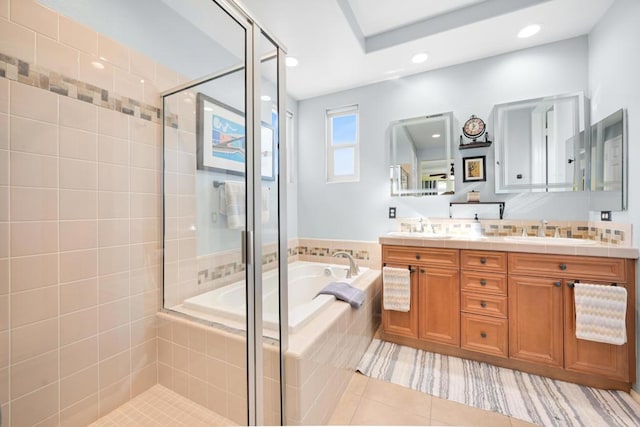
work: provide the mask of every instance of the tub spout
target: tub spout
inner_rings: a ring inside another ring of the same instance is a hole
[[[342,251],[335,252],[332,256],[337,257],[341,256],[348,258],[349,262],[349,270],[347,275],[347,279],[355,275],[359,274],[359,267],[355,260],[354,259],[349,253],[343,251]]]

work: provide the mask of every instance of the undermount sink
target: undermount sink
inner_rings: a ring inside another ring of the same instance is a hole
[[[556,245],[594,245],[598,243],[593,240],[586,239],[570,238],[542,237],[532,236],[508,236],[503,238],[505,241],[521,243],[533,244]]]
[[[394,237],[424,238],[429,239],[438,239],[436,240],[450,239],[451,237],[450,235],[430,233],[420,232],[411,232],[400,231],[396,232],[389,232],[388,235]]]

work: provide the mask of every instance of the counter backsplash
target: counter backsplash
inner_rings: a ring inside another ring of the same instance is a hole
[[[545,223],[544,235],[554,237],[557,228],[559,237],[588,239],[619,246],[631,247],[632,239],[632,224],[595,221],[556,221],[550,220]],[[482,234],[488,237],[521,236],[524,230],[530,236],[537,236],[541,225],[539,220],[481,220]],[[423,227],[428,231],[431,224],[436,233],[459,235],[470,235],[471,225],[475,220],[439,218],[423,218]],[[419,226],[419,218],[397,218],[396,223],[396,231],[415,231]]]

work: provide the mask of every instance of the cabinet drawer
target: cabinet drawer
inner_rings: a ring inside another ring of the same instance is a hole
[[[508,323],[506,319],[501,319],[484,316],[462,313],[461,318],[461,348],[501,357],[508,357]]]
[[[507,318],[508,308],[508,301],[506,296],[501,296],[471,292],[462,292],[461,297],[461,310],[464,312],[482,315],[494,316],[495,317]]]
[[[535,276],[545,275],[555,277],[561,277],[578,280],[597,279],[614,282],[625,282],[626,278],[625,263],[625,259],[590,257],[576,256],[509,253],[509,273],[513,274]]]
[[[470,291],[484,293],[489,293],[503,295],[507,296],[507,278],[506,274],[487,273],[461,270],[461,290],[466,291]]]
[[[410,265],[416,265],[433,266],[449,268],[458,268],[459,264],[458,259],[458,249],[452,249],[416,248],[413,247],[395,246],[384,245],[382,256],[384,263],[398,263]]]
[[[461,250],[461,268],[466,269],[470,269],[482,271],[487,271],[506,272],[507,266],[507,255],[505,252],[487,251]]]

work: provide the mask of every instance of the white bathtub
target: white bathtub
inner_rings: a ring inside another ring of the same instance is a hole
[[[361,267],[359,275],[349,279],[345,278],[348,267],[341,265],[333,265],[301,261],[297,261],[289,264],[288,276],[289,333],[295,333],[331,302],[335,301],[335,297],[328,295],[315,296],[322,288],[331,282],[336,281],[351,283],[369,269]],[[246,315],[245,294],[245,282],[241,281],[187,299],[183,302],[183,307],[193,312],[206,314],[222,320],[227,319],[235,323],[244,323]],[[278,310],[278,284],[277,269],[263,274],[263,324],[265,329],[277,331],[279,315]]]

